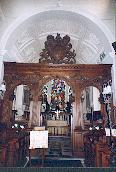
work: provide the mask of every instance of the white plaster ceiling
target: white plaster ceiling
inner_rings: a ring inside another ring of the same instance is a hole
[[[6,47],[7,53],[5,56],[4,61],[12,61],[28,63],[38,63],[40,57],[40,53],[44,47],[44,43],[48,34],[51,34],[55,36],[58,32],[62,37],[66,34],[70,36],[73,49],[76,51],[76,63],[80,64],[83,63],[87,64],[86,63],[90,64],[95,63],[93,64],[98,63],[100,54],[104,52],[105,52],[107,56],[111,50],[111,46],[102,30],[93,22],[90,19],[79,14],[71,11],[67,11],[60,9],[60,11],[57,7],[57,10],[54,9],[46,11],[40,12],[30,17],[20,24],[13,32],[10,36],[7,42]],[[57,1],[59,6],[60,4],[61,3],[66,3],[66,1]],[[41,1],[41,6],[45,5],[44,1]],[[46,4],[49,3],[54,3],[51,1],[46,1]],[[73,5],[77,2],[73,0]],[[3,7],[3,11],[8,8]],[[9,12],[9,15],[13,16],[13,14]],[[38,7],[38,4],[36,0],[35,1],[35,5],[36,3]],[[8,10],[7,9],[6,13],[8,17]],[[79,4],[82,1],[78,1]],[[28,7],[31,9],[31,6]],[[16,13],[15,9],[14,12]],[[16,1],[11,1],[14,2]]]

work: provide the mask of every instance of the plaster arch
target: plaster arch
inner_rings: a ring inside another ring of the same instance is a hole
[[[82,9],[73,9],[75,8],[69,9],[69,7],[65,8],[67,7],[55,7],[54,10],[50,10],[52,9],[49,7],[47,8],[36,10],[31,11],[27,16],[27,14],[24,16],[17,19],[16,20],[16,21],[11,24],[5,32],[3,36],[2,37],[0,44],[0,49],[5,50],[3,49],[7,49],[7,43],[9,40],[14,31],[24,22],[32,17],[34,17],[36,15],[43,14],[47,12],[50,13],[54,11],[55,12],[56,10],[56,12],[60,11],[67,12],[71,14],[71,13],[75,15],[79,15],[82,18],[89,23],[92,23],[94,27],[95,30],[103,34],[105,40],[106,46],[107,46],[109,50],[107,51],[111,52],[112,50],[111,42],[113,41],[113,37],[111,33],[102,21],[95,16],[89,12],[85,11]]]

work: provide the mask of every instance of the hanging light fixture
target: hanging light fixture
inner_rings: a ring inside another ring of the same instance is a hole
[[[111,94],[112,90],[111,89],[110,81],[109,80],[107,87],[107,94]]]
[[[112,90],[111,85],[111,80],[109,81],[103,85],[103,92],[102,92],[104,99],[104,104],[105,102],[109,103],[106,101],[111,101]]]
[[[105,104],[107,117],[107,123],[105,127],[107,127],[105,129],[106,131],[106,135],[110,136],[110,138],[109,143],[111,147],[112,145],[112,131],[111,116],[111,104],[110,106],[111,102],[112,94],[111,84],[111,80],[109,81],[103,85],[103,93],[102,91],[103,99],[103,103]],[[108,134],[107,132],[108,130],[109,132]]]
[[[102,94],[105,95],[106,95],[107,91],[107,88],[105,83],[103,86],[103,90]]]
[[[4,80],[0,85],[0,99],[3,99],[5,91],[6,91],[6,84]]]

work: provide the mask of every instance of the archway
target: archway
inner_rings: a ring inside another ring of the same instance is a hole
[[[41,125],[47,125],[45,126],[49,128],[49,133],[53,135],[70,135],[71,129],[71,116],[73,113],[72,102],[73,104],[73,95],[72,91],[70,87],[64,80],[60,79],[53,79],[47,83],[43,86],[41,102],[41,112],[42,118]],[[55,127],[56,124],[56,129]],[[64,124],[64,128],[63,126]],[[53,129],[52,127],[53,125]]]
[[[93,86],[88,86],[90,87],[87,87],[83,90],[81,98],[81,103],[83,118],[83,125],[84,129],[91,127],[90,129],[96,127],[96,126],[103,128],[103,120],[102,107],[100,101],[99,102],[100,96],[100,90],[97,88]]]
[[[99,50],[98,57],[100,52],[101,54],[103,50],[107,53],[112,52],[111,43],[113,39],[111,34],[106,27],[100,20],[95,18],[89,14],[80,10],[78,11],[74,9],[73,10],[65,9],[65,8],[60,9],[48,10],[46,11],[42,10],[31,13],[29,15],[15,21],[12,26],[10,26],[6,32],[4,34],[1,41],[1,46],[0,46],[2,50],[4,49],[8,50],[6,54],[12,54],[13,61],[22,62],[24,61],[23,57],[24,58],[26,54],[24,56],[23,51],[28,51],[28,55],[25,60],[29,62],[36,62],[31,59],[30,54],[36,54],[35,50],[37,47],[32,46],[32,47],[29,54],[28,47],[32,45],[32,43],[37,44],[39,43],[34,41],[36,40],[34,39],[36,36],[35,30],[33,30],[32,25],[29,25],[30,21],[34,22],[36,18],[40,24],[41,25],[42,24],[40,20],[42,17],[44,22],[43,25],[45,31],[41,33],[41,28],[38,28],[38,36],[37,40],[40,39],[43,45],[43,42],[48,34],[51,34],[49,27],[48,23],[45,16],[48,16],[48,19],[52,19],[51,24],[52,25],[53,24],[54,25],[54,29],[52,31],[53,34],[56,34],[58,32],[62,34],[63,35],[68,34],[72,37],[71,38],[77,47],[76,43],[78,40],[80,45],[80,37],[83,35],[79,35],[81,29],[85,34],[84,29],[82,22],[83,23],[87,24],[87,27],[89,31],[88,36],[90,37],[84,40],[83,38],[83,46],[86,46],[88,50],[90,48],[92,52],[96,54],[98,50],[97,43],[98,45],[101,41],[103,45]],[[57,26],[55,25],[55,21],[53,17],[54,16],[57,20],[57,16],[59,19],[60,17],[61,23],[63,18],[65,22],[62,23],[62,28],[60,29],[57,24]],[[26,24],[27,29],[27,33],[26,32],[21,36],[23,37],[19,39],[20,32],[26,30],[22,27]],[[67,22],[67,16],[74,23],[68,23]],[[24,34],[29,34],[28,35],[25,41],[21,40],[27,35]],[[77,21],[80,22],[77,26],[73,27]],[[33,32],[35,36],[34,37],[30,35],[31,33],[32,32]],[[83,60],[82,59],[81,63],[88,63]],[[39,51],[39,46],[41,50],[42,48],[41,44],[40,46],[39,44],[38,49]],[[15,52],[15,56],[11,53],[14,51]],[[8,59],[5,60],[5,57],[3,61],[8,61]],[[95,41],[91,42],[91,39]],[[91,61],[87,62],[91,64]],[[67,24],[68,28],[65,27]],[[46,25],[48,25],[47,27],[44,27]],[[83,52],[84,50],[86,48],[83,48]],[[35,23],[33,23],[34,27]],[[80,29],[78,28],[80,25]],[[79,29],[78,31],[75,29]],[[90,55],[91,54],[89,54],[88,59]],[[94,63],[98,63],[96,62],[94,61]],[[88,20],[88,22],[85,21]]]
[[[72,91],[70,86],[65,82],[65,80],[58,78],[54,78],[48,82],[43,86],[41,98],[41,112],[40,114],[41,122],[40,122],[42,126],[46,126],[44,127],[48,130],[49,136],[49,143],[48,141],[49,147],[47,153],[47,155],[51,157],[55,155],[57,157],[72,157],[72,149],[71,136],[72,130],[71,132],[72,127],[71,126],[73,115],[73,91]]]
[[[30,90],[28,86],[26,85],[21,84],[21,85],[16,86],[13,92],[9,98],[12,102],[12,115],[13,115],[11,119],[13,120],[12,123],[13,126],[11,127],[15,126],[14,127],[16,126],[19,127],[22,123],[23,127],[28,127],[30,119],[30,98],[31,98],[30,94]]]

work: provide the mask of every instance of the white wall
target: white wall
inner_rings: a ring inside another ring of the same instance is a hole
[[[93,103],[94,111],[98,111],[101,110],[101,106],[98,100],[99,96],[100,98],[100,93],[98,89],[95,87],[93,87]]]
[[[0,59],[0,84],[1,84],[3,80],[4,70],[3,62],[1,56]]]
[[[16,94],[16,98],[15,109],[16,109],[19,116],[21,116],[25,113],[22,112],[24,112],[23,103],[23,98],[24,94],[23,90],[24,92],[23,88],[24,86],[23,85],[19,85],[18,87],[17,85]]]
[[[6,50],[0,50],[0,85],[3,80],[4,72],[4,68],[3,59],[6,52]]]
[[[116,14],[115,7],[115,0],[59,0],[61,1],[55,0],[28,0],[28,3],[27,0],[0,0],[0,37],[1,37],[7,27],[14,21],[18,18],[27,14],[33,10],[37,9],[37,10],[45,8],[47,9],[49,8],[53,9],[57,6],[58,7],[62,7],[69,8],[70,6],[70,9],[76,8],[77,10],[82,8],[82,9],[87,11],[100,18],[103,22],[109,29],[112,33],[114,36],[115,34],[115,12]]]

